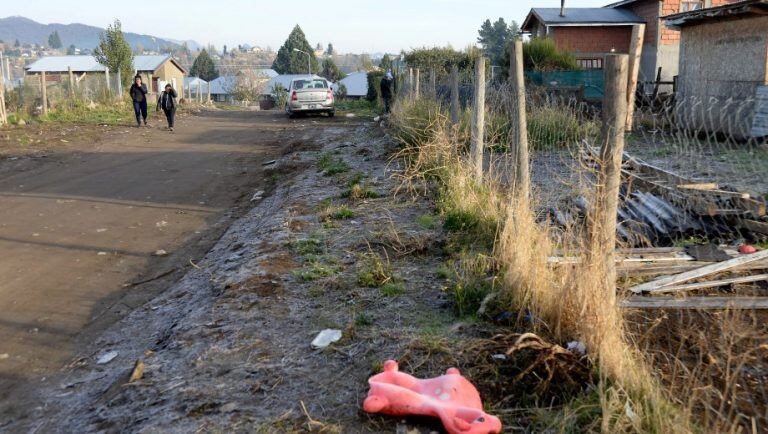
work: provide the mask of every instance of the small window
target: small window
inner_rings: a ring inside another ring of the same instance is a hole
[[[577,59],[577,64],[583,69],[603,69],[603,58],[592,58],[590,59]]]
[[[681,3],[681,7],[680,12],[686,12],[703,9],[705,6],[705,1],[701,0],[682,0]]]

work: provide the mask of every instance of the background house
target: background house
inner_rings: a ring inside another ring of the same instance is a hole
[[[657,80],[658,68],[661,68],[661,80],[669,82],[678,74],[678,63],[680,47],[680,34],[678,30],[665,25],[663,18],[668,15],[733,3],[739,0],[624,0],[606,6],[606,8],[631,12],[642,19],[646,24],[640,71],[640,82],[648,82]]]
[[[711,9],[693,11],[669,16],[666,20],[667,27],[681,30],[676,120],[680,126],[689,130],[723,134],[738,139],[768,136],[768,0],[748,0]]]
[[[528,33],[533,37],[548,37],[554,40],[557,47],[570,52],[574,54],[580,66],[585,69],[602,69],[604,56],[610,52],[623,53],[629,53],[631,42],[633,26],[646,23],[643,19],[629,10],[606,8],[533,8],[525,19],[521,28],[524,33]]]
[[[106,67],[98,63],[94,56],[46,56],[25,67],[25,75],[40,75],[41,72],[46,72],[46,82],[59,82],[68,80],[69,67],[78,78],[86,77],[91,74],[105,75]],[[180,64],[170,56],[166,55],[134,56],[134,68],[148,86],[152,85],[150,91],[155,92],[167,83],[171,83],[181,95],[184,91],[184,77],[186,72]],[[113,79],[112,83],[117,83],[115,71],[110,71],[110,75]]]

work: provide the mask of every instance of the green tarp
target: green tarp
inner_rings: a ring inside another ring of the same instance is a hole
[[[526,76],[530,82],[536,85],[559,86],[577,87],[584,86],[584,95],[586,99],[597,100],[603,98],[604,92],[604,70],[591,69],[593,70],[565,71],[541,72],[527,72]]]

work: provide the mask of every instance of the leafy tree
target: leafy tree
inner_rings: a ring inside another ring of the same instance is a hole
[[[67,49],[66,54],[69,55],[74,55],[76,52],[76,48],[74,44],[71,44]]]
[[[390,58],[389,54],[384,54],[379,64],[379,68],[380,68],[384,71],[386,71],[391,70],[393,66],[391,56]]]
[[[519,26],[514,21],[508,26],[503,18],[499,18],[496,22],[492,23],[489,19],[483,23],[479,31],[478,41],[491,61],[492,65],[501,66],[506,52],[511,41],[518,37],[519,33]]]
[[[333,44],[329,42],[325,53],[326,55],[331,56],[335,54]]]
[[[105,31],[101,33],[99,37],[100,41],[98,46],[93,51],[94,56],[100,64],[107,66],[111,72],[119,71],[124,86],[128,86],[132,80],[133,70],[133,54],[130,46],[126,40],[121,28],[121,22],[116,19],[113,24],[109,25]]]
[[[308,53],[310,57],[310,68],[312,72],[317,72],[320,70],[318,61],[315,56],[314,51],[308,42],[300,26],[296,25],[283,45],[281,46],[271,68],[280,74],[300,74],[307,73],[307,54],[303,54]],[[295,49],[302,50],[304,53],[294,51]]]
[[[378,101],[380,97],[380,84],[382,79],[384,75],[384,71],[372,71],[367,73],[367,78],[368,90],[366,96],[366,100],[373,102]]]
[[[335,63],[332,58],[328,57],[323,60],[322,69],[319,75],[333,82],[336,82],[343,78],[343,75]]]
[[[54,49],[58,49],[62,48],[63,45],[57,30],[55,31],[49,35],[48,40],[48,45],[49,47]]]
[[[219,77],[219,72],[217,71],[213,60],[206,49],[202,49],[194,61],[189,75],[201,78],[206,81],[210,81]]]
[[[412,50],[404,54],[405,60],[409,67],[419,68],[425,71],[433,69],[439,72],[449,72],[452,66],[455,65],[460,69],[470,69],[474,63],[474,59],[478,56],[477,50],[466,52],[461,52],[449,47],[433,47],[431,48],[422,48]]]

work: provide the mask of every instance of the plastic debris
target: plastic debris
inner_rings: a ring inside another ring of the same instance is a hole
[[[582,356],[586,354],[586,347],[584,343],[579,341],[572,341],[567,344],[567,348],[566,349],[571,352],[577,354],[582,355]]]
[[[115,359],[118,355],[118,351],[110,351],[103,354],[97,358],[96,363],[100,365],[102,364],[106,364],[110,362]]]
[[[153,255],[156,256],[167,256],[168,254],[168,252],[162,249],[158,249],[160,250],[156,250]]]
[[[750,245],[743,245],[739,247],[739,253],[744,254],[753,254],[757,252],[757,250],[754,246]]]
[[[311,343],[312,347],[319,349],[327,347],[331,344],[340,340],[342,336],[342,331],[333,329],[327,329],[320,332]]]
[[[410,415],[438,417],[449,434],[497,434],[501,432],[502,424],[498,418],[484,412],[481,399],[477,390],[456,368],[449,368],[444,375],[433,379],[421,380],[399,371],[397,362],[390,360],[384,363],[384,371],[370,378],[368,382],[371,388],[362,406],[367,413],[381,413],[393,416],[406,416]]]

